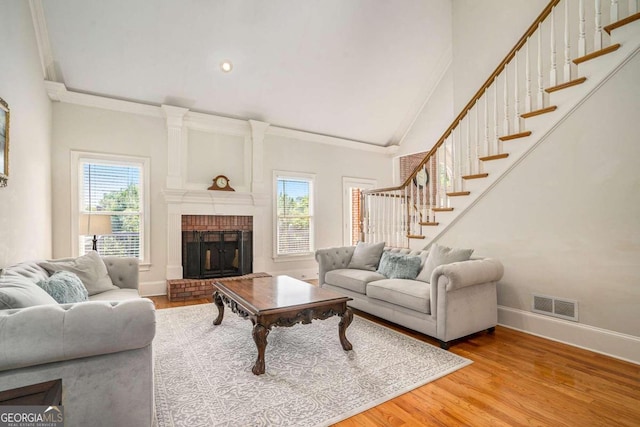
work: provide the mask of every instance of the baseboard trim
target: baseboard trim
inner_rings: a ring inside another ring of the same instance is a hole
[[[167,286],[166,281],[154,281],[152,282],[141,282],[139,285],[139,292],[141,296],[151,296],[166,295],[167,291],[166,288]]]
[[[549,317],[522,310],[498,306],[498,323],[502,326],[551,340],[577,347],[636,364],[640,364],[640,338],[633,336],[578,323]]]

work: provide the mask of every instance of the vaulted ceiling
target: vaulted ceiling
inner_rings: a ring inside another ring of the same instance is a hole
[[[44,0],[43,4],[51,51],[59,80],[71,90],[156,105],[167,104],[222,116],[263,121],[279,126],[385,146],[398,143],[451,59],[451,0]],[[223,59],[233,62],[233,72],[225,73],[219,68]]]

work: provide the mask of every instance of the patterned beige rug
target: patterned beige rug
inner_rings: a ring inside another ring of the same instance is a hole
[[[338,317],[289,328],[273,328],[269,335],[266,353],[266,374],[254,376],[251,371],[257,352],[251,335],[252,324],[227,310],[221,326],[212,326],[218,310],[212,304],[157,310],[157,333],[154,341],[155,361],[155,400],[159,427],[232,426],[326,426],[349,417],[468,365],[471,361],[356,316],[346,333],[354,348],[351,352],[342,351],[338,337]]]

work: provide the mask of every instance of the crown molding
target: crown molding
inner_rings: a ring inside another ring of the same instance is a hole
[[[45,88],[49,97],[52,101],[68,103],[79,105],[166,119],[170,116],[173,117],[177,114],[182,116],[183,124],[189,129],[198,130],[206,132],[216,132],[233,135],[246,136],[251,135],[251,121],[258,125],[263,122],[256,121],[236,119],[202,113],[193,112],[184,108],[165,105],[157,106],[71,91],[62,83],[45,80]],[[395,145],[385,147],[362,142],[297,130],[268,125],[265,134],[311,142],[337,146],[345,148],[387,155],[393,155],[398,151],[399,147]]]
[[[29,5],[39,53],[44,80],[57,81],[58,77],[56,71],[45,17],[42,0],[29,0]]]

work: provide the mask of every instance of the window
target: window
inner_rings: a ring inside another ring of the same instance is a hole
[[[275,184],[276,188],[274,192],[276,198],[275,205],[276,216],[275,235],[275,257],[310,255],[314,252],[313,199],[314,176],[306,174],[281,173],[275,172]]]
[[[73,157],[78,173],[77,188],[76,225],[78,246],[76,253],[82,255],[92,250],[94,237],[97,241],[96,249],[100,255],[109,256],[138,257],[144,265],[149,258],[148,246],[148,159],[80,153],[74,152]]]

